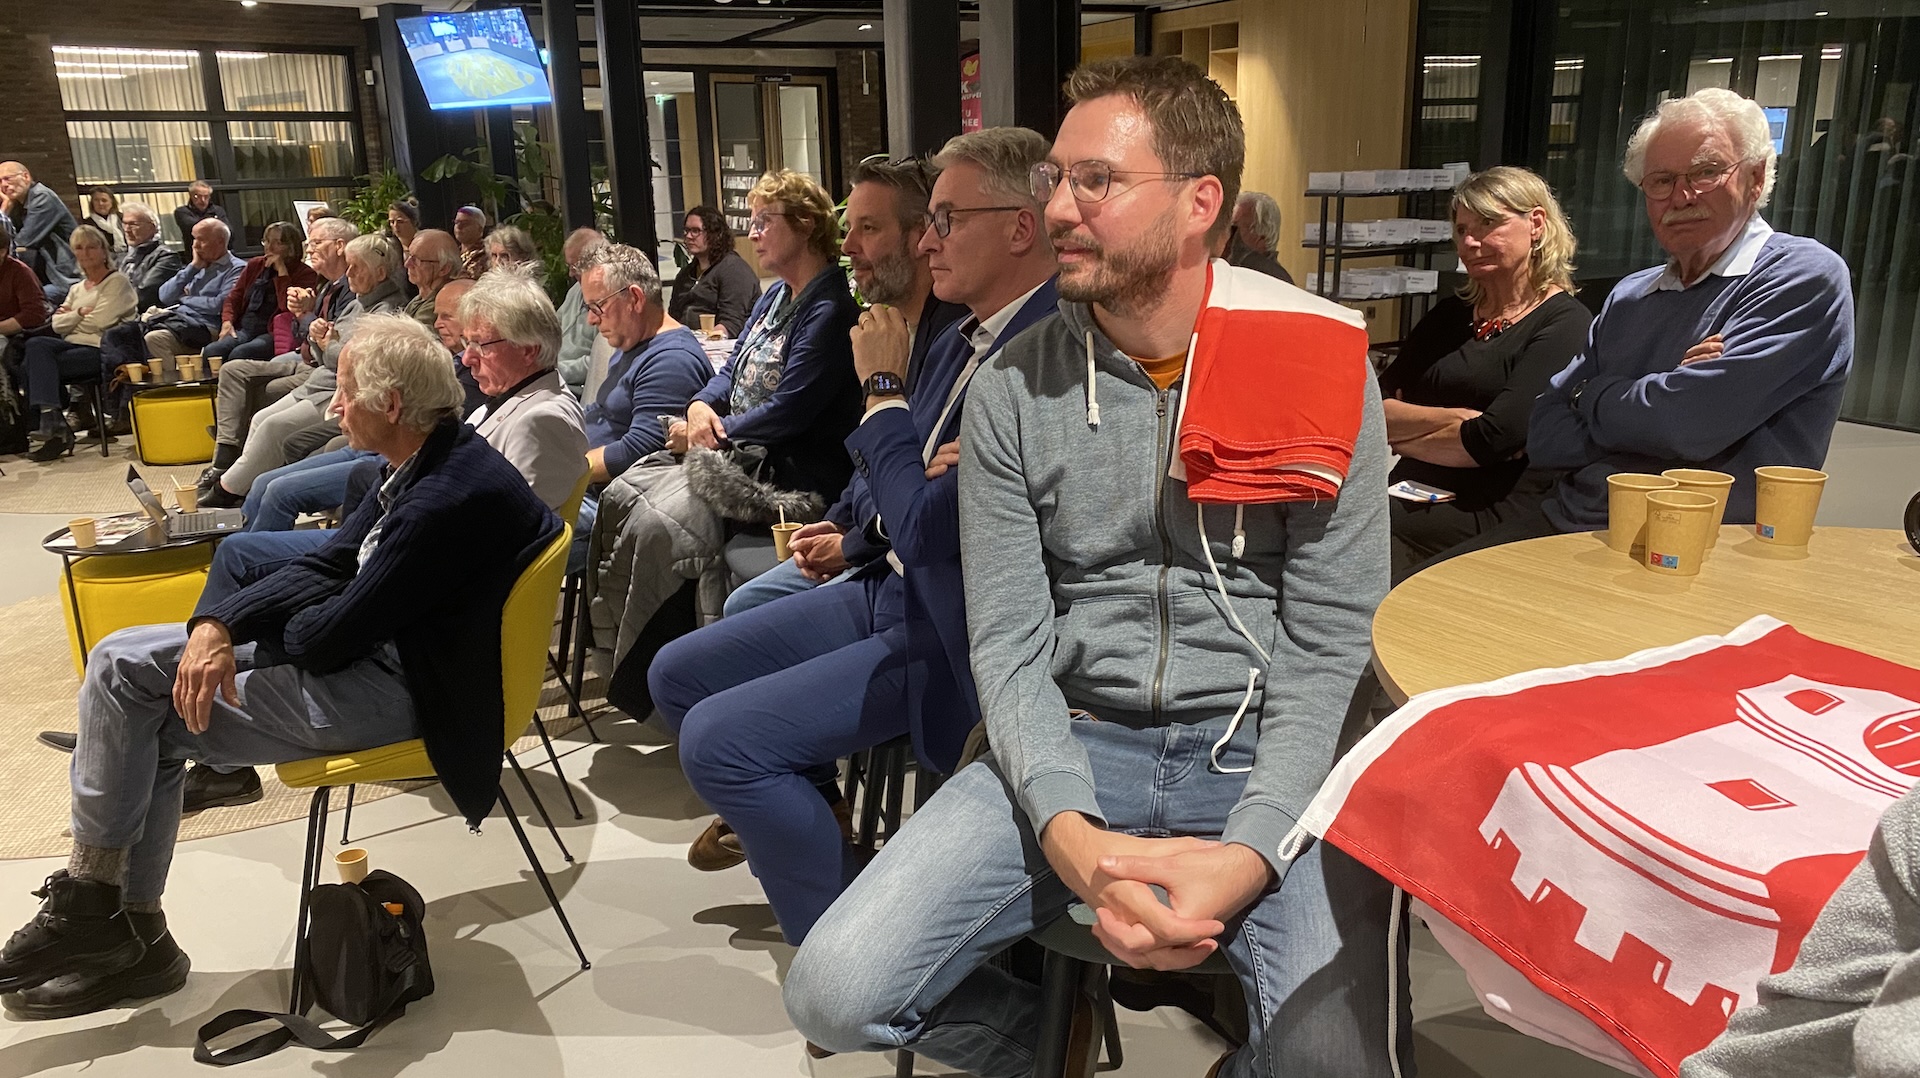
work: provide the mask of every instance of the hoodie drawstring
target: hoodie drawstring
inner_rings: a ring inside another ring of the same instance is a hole
[[[1089,427],[1097,430],[1100,422],[1100,409],[1097,401],[1095,345],[1092,330],[1085,331],[1086,355],[1086,381],[1085,388],[1087,404],[1086,420]]]
[[[1212,551],[1205,524],[1205,505],[1196,504],[1200,544],[1229,619],[1236,630],[1258,653],[1263,663],[1270,665],[1272,660],[1265,648],[1252,636],[1235,609]],[[1252,766],[1229,768],[1219,762],[1217,753],[1231,741],[1252,702],[1260,669],[1250,666],[1248,687],[1240,705],[1222,736],[1216,741],[1210,752],[1210,762],[1216,771],[1223,774],[1246,773],[1252,771]],[[1243,511],[1236,511],[1235,558],[1239,557],[1244,551]]]

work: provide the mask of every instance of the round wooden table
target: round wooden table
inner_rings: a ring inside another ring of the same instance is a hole
[[[1396,704],[1429,690],[1496,679],[1513,673],[1623,657],[1639,650],[1729,631],[1755,615],[1770,614],[1810,636],[1909,666],[1920,667],[1920,560],[1899,531],[1819,527],[1804,551],[1786,552],[1755,539],[1750,527],[1728,525],[1696,578],[1659,575],[1604,545],[1604,533],[1577,533],[1530,540],[1469,553],[1425,570],[1392,590],[1378,609],[1373,625],[1374,669]]]

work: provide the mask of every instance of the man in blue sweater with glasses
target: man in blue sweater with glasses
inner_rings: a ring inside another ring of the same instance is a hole
[[[1670,261],[1626,277],[1610,294],[1584,349],[1537,400],[1526,450],[1533,466],[1563,473],[1539,511],[1508,522],[1434,559],[1535,536],[1606,528],[1609,475],[1689,466],[1723,471],[1735,477],[1724,520],[1743,524],[1754,520],[1754,467],[1773,465],[1819,468],[1824,461],[1853,358],[1854,314],[1847,267],[1837,254],[1813,240],[1775,232],[1760,215],[1774,185],[1776,157],[1764,113],[1754,101],[1717,87],[1665,102],[1641,123],[1628,144],[1623,171],[1643,192],[1649,223]]]

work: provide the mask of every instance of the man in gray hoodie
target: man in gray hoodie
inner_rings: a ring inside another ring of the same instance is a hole
[[[1092,911],[1095,936],[1120,960],[1137,967],[1188,969],[1223,948],[1249,999],[1250,1043],[1215,1066],[1216,1075],[1388,1075],[1393,1036],[1409,1064],[1410,1016],[1389,1009],[1389,887],[1375,875],[1324,843],[1294,854],[1288,836],[1331,765],[1342,719],[1369,654],[1369,621],[1388,584],[1386,450],[1377,389],[1364,374],[1347,406],[1362,417],[1352,459],[1337,497],[1240,506],[1197,504],[1172,476],[1188,345],[1210,288],[1259,289],[1292,313],[1357,325],[1353,313],[1207,256],[1230,217],[1245,152],[1240,116],[1218,86],[1177,58],[1125,58],[1081,67],[1066,86],[1073,106],[1034,182],[1059,259],[1059,312],[1015,339],[974,377],[960,439],[961,537],[971,661],[993,752],[949,779],[817,924],[796,957],[784,990],[790,1016],[812,1044],[830,1052],[907,1048],[981,1078],[1028,1074],[1037,1037],[1038,991],[987,960],[1079,902]],[[1277,358],[1304,341],[1272,340]],[[1341,361],[1363,364],[1363,343]]]
[[[1822,909],[1790,969],[1761,980],[1757,1000],[1734,1012],[1723,1035],[1682,1064],[1681,1078],[1907,1078],[1920,1073],[1920,788],[1910,791],[1885,811],[1865,857]]]

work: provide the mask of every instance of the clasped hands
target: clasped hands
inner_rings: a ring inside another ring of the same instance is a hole
[[[1258,853],[1245,846],[1195,838],[1143,838],[1105,831],[1077,812],[1057,814],[1041,834],[1042,851],[1063,882],[1096,912],[1095,937],[1113,954],[1133,967],[1172,970],[1192,968],[1217,950],[1228,921],[1257,899],[1273,882],[1272,868]],[[1167,891],[1164,904],[1152,889],[1156,885]]]
[[[686,418],[673,423],[667,434],[667,449],[675,455],[684,455],[692,445],[717,450],[727,441],[727,433],[721,417],[705,402],[695,400],[688,406]]]

